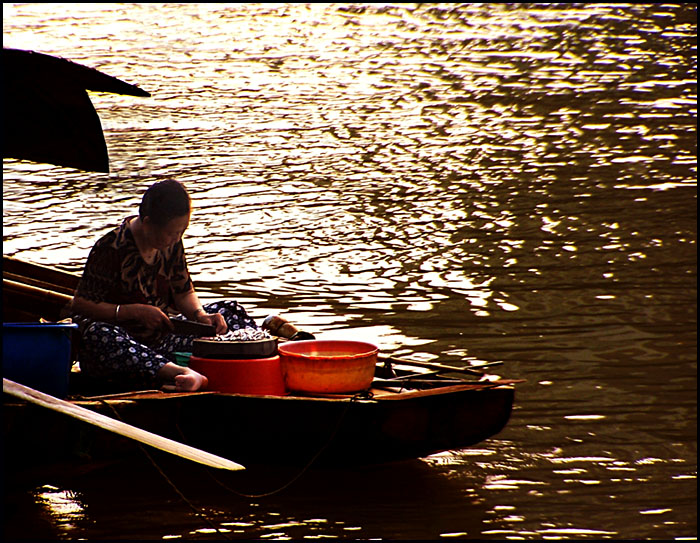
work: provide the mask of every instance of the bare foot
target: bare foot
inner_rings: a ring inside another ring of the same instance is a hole
[[[175,376],[175,390],[182,391],[194,391],[204,389],[207,387],[208,381],[207,377],[198,373],[193,370],[189,370],[188,372]]]
[[[187,367],[182,367],[169,363],[162,367],[159,373],[159,377],[166,382],[161,388],[166,391],[194,391],[206,389],[208,382],[207,377]]]

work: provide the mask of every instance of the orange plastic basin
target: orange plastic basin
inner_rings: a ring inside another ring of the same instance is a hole
[[[283,377],[287,390],[312,393],[341,393],[356,392],[369,388],[374,377],[378,348],[372,344],[356,341],[334,340],[311,340],[307,341],[286,342],[278,346]]]
[[[189,367],[207,377],[209,381],[207,389],[221,392],[260,395],[283,395],[287,393],[282,376],[279,356],[261,359],[236,359],[232,360],[220,359],[209,359],[192,356],[189,361]]]

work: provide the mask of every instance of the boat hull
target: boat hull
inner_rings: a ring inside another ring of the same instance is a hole
[[[108,399],[77,402],[81,405],[139,427],[246,465],[353,465],[389,462],[426,456],[436,452],[465,448],[497,434],[508,423],[515,392],[510,386],[482,387],[475,385],[459,385],[439,390],[416,391],[392,396],[369,398],[331,398],[254,396],[211,393],[171,395],[158,392]],[[4,407],[5,457],[14,463],[91,462],[120,458],[139,451],[137,444],[63,415],[20,402],[6,401]]]
[[[317,457],[319,463],[363,464],[392,461],[421,457],[437,452],[468,447],[500,432],[509,419],[513,400],[513,388],[480,390],[462,389],[427,395],[418,394],[401,399],[329,401],[285,398],[271,399],[231,397],[224,401],[218,396],[202,397],[204,412],[217,414],[204,419],[195,413],[183,411],[179,423],[182,434],[190,444],[226,457],[232,453],[244,464],[254,462],[304,464]]]

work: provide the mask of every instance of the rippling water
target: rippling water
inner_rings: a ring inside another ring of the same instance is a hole
[[[4,159],[3,178],[3,253],[79,272],[96,237],[135,210],[144,189],[159,178],[174,177],[188,184],[195,208],[185,242],[193,275],[203,298],[236,297],[258,318],[277,311],[325,337],[355,337],[375,341],[387,351],[423,359],[439,358],[457,363],[506,362],[499,374],[524,380],[509,427],[479,447],[426,458],[411,468],[377,468],[352,476],[336,472],[337,489],[314,486],[314,474],[294,496],[253,503],[222,497],[201,503],[233,537],[484,538],[680,538],[696,536],[697,61],[695,4],[71,4],[4,4],[3,45],[64,56],[143,87],[152,99],[91,94],[105,131],[113,173],[107,175]],[[99,497],[67,487],[36,489],[33,504],[68,503],[72,517],[55,513],[52,527],[63,537],[150,536],[208,537],[208,527],[195,516],[172,515],[169,527],[142,517],[142,509],[162,510],[161,499],[146,493],[143,504],[122,487],[109,496],[128,523],[99,508]],[[380,491],[355,486],[379,480],[387,485]]]

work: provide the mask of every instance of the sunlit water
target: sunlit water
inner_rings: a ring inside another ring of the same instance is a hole
[[[152,99],[91,94],[105,131],[112,170],[109,176],[4,159],[2,253],[79,272],[95,239],[135,210],[146,186],[171,176],[186,183],[196,208],[185,240],[191,270],[203,298],[235,297],[258,318],[277,311],[322,337],[350,337],[377,342],[386,352],[456,363],[506,362],[498,374],[528,380],[518,387],[514,414],[506,430],[475,448],[425,458],[417,466],[372,468],[353,474],[310,475],[286,496],[252,501],[200,487],[193,497],[228,537],[305,538],[685,538],[696,536],[696,177],[696,5],[548,4],[316,4],[4,5],[3,45],[64,56],[143,87]],[[101,495],[67,486],[35,488],[29,500],[60,537],[212,537],[212,529],[166,489],[167,502],[156,492],[137,491],[122,478]]]

